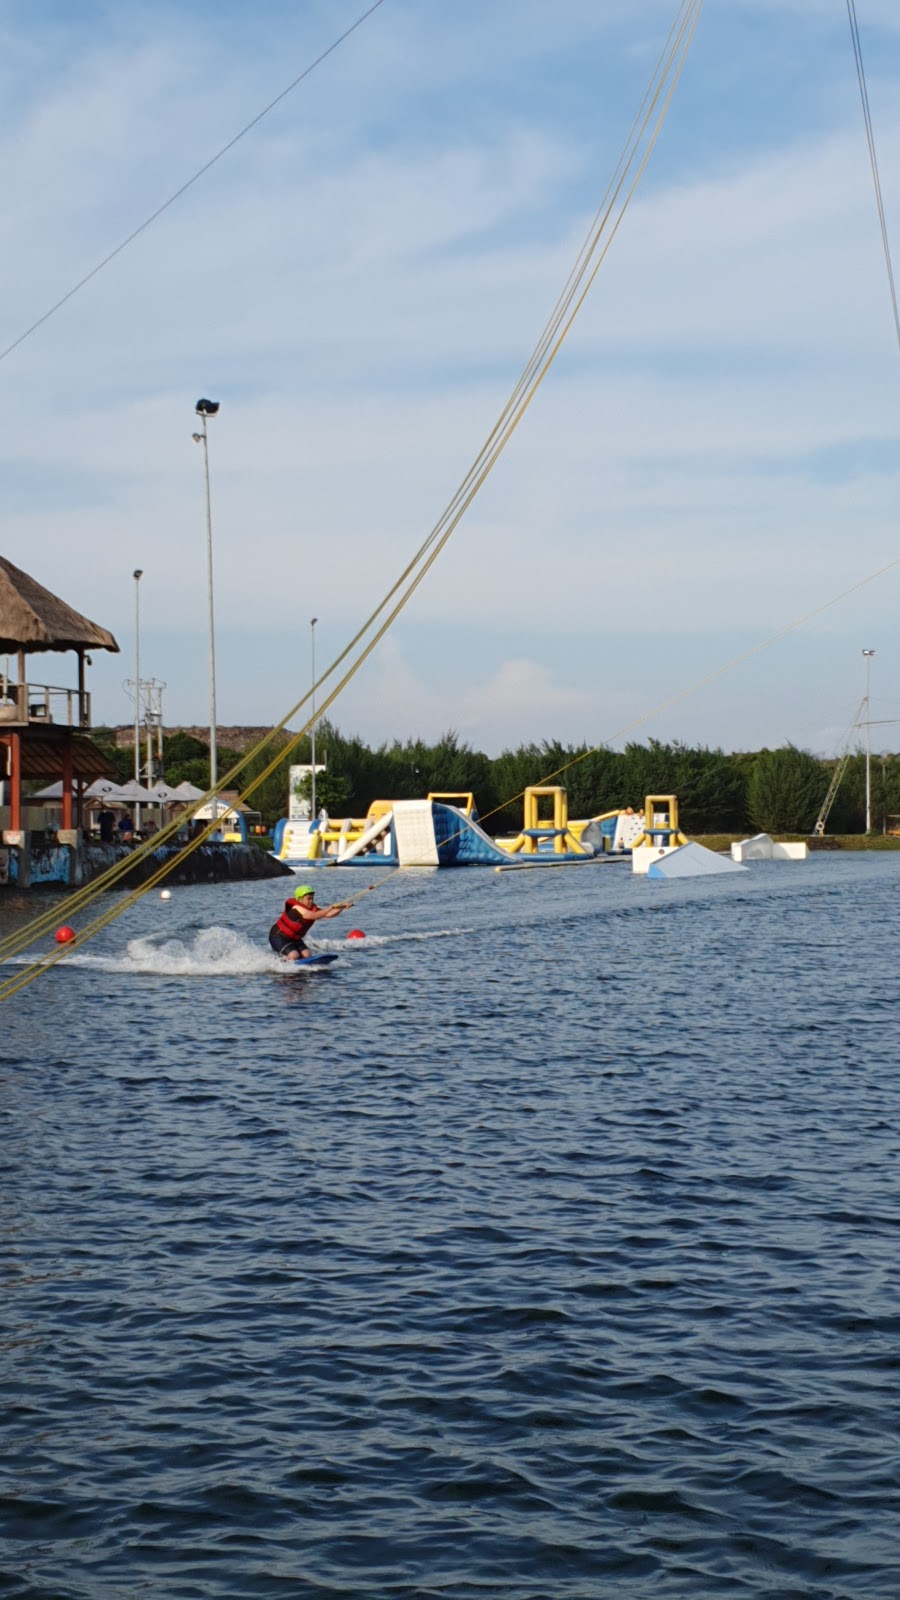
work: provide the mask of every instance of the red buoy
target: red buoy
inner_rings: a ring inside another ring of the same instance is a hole
[[[365,939],[365,933],[359,929],[353,929],[348,931],[347,938],[349,940]]]
[[[69,926],[63,925],[56,930],[55,938],[57,943],[64,944],[74,941],[76,937],[75,931]]]

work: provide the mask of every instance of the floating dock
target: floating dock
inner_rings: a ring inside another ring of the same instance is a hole
[[[679,831],[675,796],[648,796],[643,809],[621,808],[588,819],[569,821],[565,789],[545,784],[525,789],[523,827],[517,835],[494,839],[481,827],[472,793],[431,793],[425,800],[374,801],[365,819],[318,819],[314,822],[283,820],[276,825],[273,854],[278,861],[295,870],[331,866],[453,867],[482,866],[501,868],[576,864],[625,858],[644,841],[667,849],[687,842]]]

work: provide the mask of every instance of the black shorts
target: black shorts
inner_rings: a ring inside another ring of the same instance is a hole
[[[304,941],[299,938],[291,938],[280,930],[276,923],[271,928],[268,935],[270,945],[276,953],[282,955],[291,950],[296,950],[301,958],[307,954],[307,948]]]

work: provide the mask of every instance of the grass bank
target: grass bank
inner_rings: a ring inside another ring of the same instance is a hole
[[[879,834],[827,835],[822,838],[809,838],[802,834],[772,835],[777,842],[801,842],[805,839],[811,850],[863,850],[892,851],[900,849],[900,837]],[[698,843],[713,851],[729,851],[732,843],[747,838],[748,834],[723,834],[701,835],[690,835]]]

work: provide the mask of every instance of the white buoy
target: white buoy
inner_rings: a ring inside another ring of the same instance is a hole
[[[160,893],[160,900],[167,901],[171,899],[171,891],[167,889],[163,889]]]

